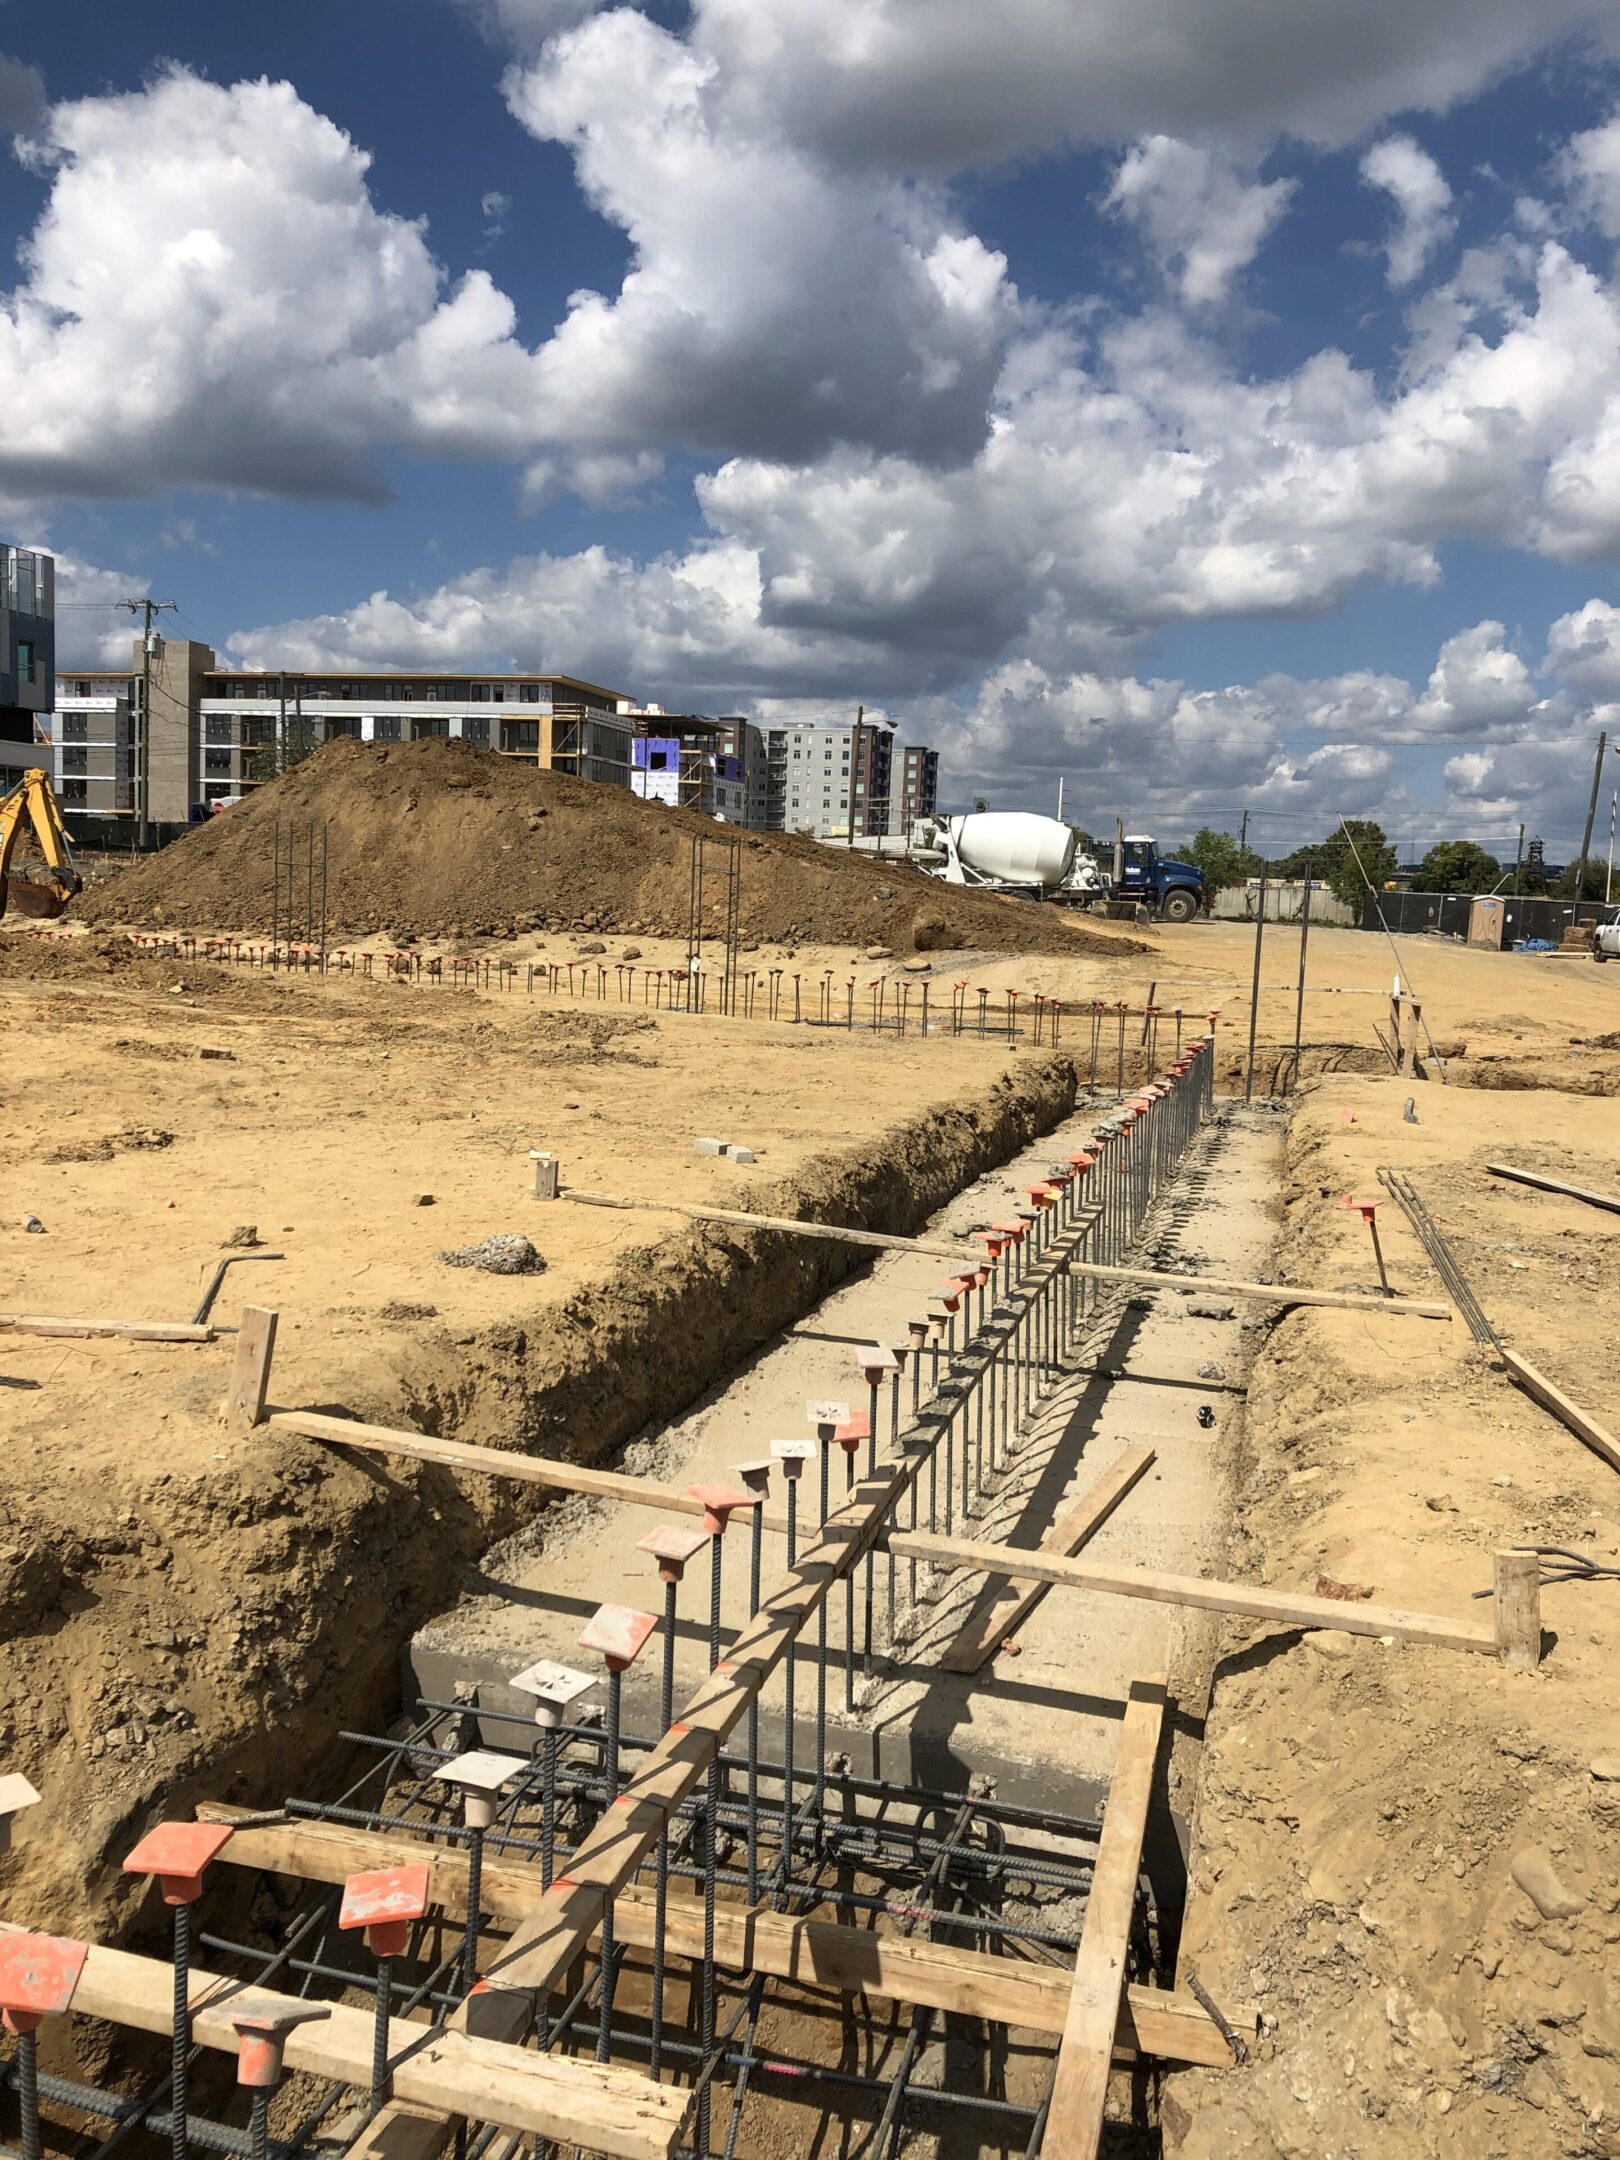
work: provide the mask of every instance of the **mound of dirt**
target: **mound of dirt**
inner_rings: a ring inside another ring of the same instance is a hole
[[[692,837],[727,832],[702,816],[639,800],[625,791],[552,773],[453,740],[370,746],[345,739],[329,743],[306,762],[76,905],[86,920],[223,931],[270,930],[278,829],[297,827],[294,878],[297,912],[303,915],[309,830],[315,829],[318,910],[320,828],[325,827],[330,937],[379,934],[464,938],[579,929],[680,936],[687,932]],[[744,938],[933,950],[1130,951],[1135,942],[1028,902],[948,887],[900,863],[878,861],[791,835],[743,833],[741,912]],[[723,923],[724,864],[711,849],[706,866],[705,931],[712,935]]]
[[[146,953],[124,936],[106,933],[66,937],[20,930],[0,934],[0,980],[54,982],[112,976],[131,989],[182,991],[188,996],[217,995],[232,988],[229,978],[218,969],[195,967],[172,958]]]

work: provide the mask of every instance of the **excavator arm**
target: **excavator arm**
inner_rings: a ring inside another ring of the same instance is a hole
[[[0,916],[12,905],[23,915],[44,918],[60,917],[82,887],[49,777],[42,768],[25,770],[20,781],[0,798]],[[26,824],[33,832],[36,848],[44,863],[44,877],[13,875],[12,861]]]

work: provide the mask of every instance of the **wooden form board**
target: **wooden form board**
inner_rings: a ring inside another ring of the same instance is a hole
[[[1486,1165],[1487,1171],[1492,1175],[1560,1196],[1572,1198],[1607,1211],[1620,1213],[1620,1196],[1582,1187],[1514,1166],[1493,1162]]]
[[[1224,1612],[1299,1627],[1333,1629],[1364,1635],[1385,1636],[1438,1648],[1493,1654],[1500,1648],[1494,1626],[1241,1583],[1167,1573],[906,1531],[891,1531],[881,1542],[891,1554],[1018,1580]]]
[[[977,2016],[1030,2031],[1057,2034],[1063,2029],[1071,1986],[1066,1970],[742,1906],[722,1901],[716,1908],[716,1956],[727,1969],[761,1973],[816,1987]],[[220,1857],[224,1862],[333,1885],[368,1869],[427,1864],[433,1902],[457,1919],[465,1915],[469,1860],[463,1849],[428,1844],[403,1833],[383,1834],[314,1822],[240,1828]],[[1133,1986],[1120,2008],[1114,2044],[1119,2060],[1143,2055],[1212,2067],[1230,2064],[1230,2047],[1195,1999],[1164,1990]],[[485,1855],[481,1880],[481,1905],[499,1926],[523,1922],[537,1909],[542,1891],[533,1865]],[[703,1951],[703,1903],[697,1896],[670,1891],[662,1943],[671,1956],[700,1959]],[[614,1905],[616,1938],[622,1945],[653,1947],[657,1906],[652,1889],[632,1883],[620,1891]],[[1249,2037],[1259,2029],[1255,2005],[1226,2006],[1229,2023]],[[207,1803],[197,1811],[203,1820],[231,1823],[247,1811]]]
[[[259,1424],[264,1417],[278,1324],[277,1310],[250,1305],[244,1307],[236,1344],[226,1402],[227,1415],[245,1420],[251,1427]]]
[[[1271,1284],[1201,1275],[1195,1276],[1069,1260],[1070,1272],[1096,1279],[1171,1288],[1191,1293],[1212,1292],[1273,1304],[1326,1306],[1338,1309],[1366,1310],[1388,1316],[1451,1320],[1452,1308],[1444,1303],[1348,1292],[1311,1290],[1285,1284]],[[563,1197],[590,1204],[630,1209],[644,1207],[683,1214],[695,1220],[839,1240],[878,1248],[930,1254],[962,1262],[973,1257],[962,1245],[847,1229],[841,1226],[727,1210],[689,1207],[667,1207],[662,1203],[621,1201],[607,1196],[564,1192]]]
[[[1162,1727],[1166,1690],[1163,1676],[1131,1683],[1073,1975],[1043,2146],[1054,2160],[1093,2160],[1100,2140],[1115,2028],[1125,1984],[1126,1963],[1154,1769]]]
[[[1041,1551],[1065,1557],[1077,1554],[1157,1460],[1153,1446],[1141,1445],[1130,1449],[1059,1516],[1041,1542]],[[966,1624],[939,1660],[945,1670],[969,1674],[980,1670],[1047,1595],[1051,1585],[1038,1582],[1019,1591],[1005,1583],[988,1609]]]
[[[1559,1388],[1533,1364],[1513,1350],[1500,1347],[1496,1353],[1507,1372],[1522,1389],[1556,1417],[1578,1438],[1613,1469],[1620,1470],[1620,1440]]]
[[[690,2095],[633,2072],[529,2052],[455,2031],[429,2037],[423,2025],[394,2018],[389,2029],[395,2103],[563,2140],[627,2160],[664,2160],[676,2144]],[[155,2034],[168,2034],[173,2024],[173,1969],[168,1963],[92,1945],[75,1992],[73,2011]],[[333,2003],[329,2018],[299,2026],[287,2037],[286,2068],[369,2090],[372,2056],[373,2013]],[[198,2044],[236,2056],[240,2041],[230,2022],[230,2004],[246,1997],[301,2005],[303,2000],[192,1968],[193,2037]],[[5,1933],[21,1932],[0,1922]]]
[[[0,1331],[70,1338],[119,1338],[151,1342],[210,1343],[217,1339],[219,1331],[212,1326],[173,1322],[130,1321],[6,1313],[0,1313]]]
[[[612,1500],[689,1517],[704,1517],[705,1504],[682,1488],[656,1480],[601,1470],[517,1452],[485,1448],[315,1412],[273,1411],[264,1422],[267,1429],[375,1453],[436,1463],[448,1468]],[[768,1529],[786,1531],[787,1515],[762,1510],[762,1521]]]

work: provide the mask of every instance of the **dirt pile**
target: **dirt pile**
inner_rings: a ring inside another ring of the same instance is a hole
[[[688,926],[691,837],[725,833],[713,821],[447,740],[389,746],[341,740],[78,904],[86,919],[226,931],[269,931],[278,827],[298,826],[294,880],[297,910],[303,914],[310,830],[316,830],[316,909],[319,904],[320,827],[326,828],[329,935],[472,937],[589,930],[684,936]],[[874,861],[790,834],[743,834],[741,913],[745,938],[942,950],[976,948],[1057,952],[1135,949],[1120,934],[1076,926],[1058,910],[947,887],[900,863]],[[710,851],[704,927],[719,929],[724,905],[724,865]]]

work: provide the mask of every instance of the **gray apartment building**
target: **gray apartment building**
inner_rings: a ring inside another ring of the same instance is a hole
[[[937,792],[938,754],[928,747],[899,744],[891,727],[880,722],[851,727],[810,724],[767,728],[767,796],[765,822],[768,829],[807,832],[820,839],[850,839],[888,835],[904,836],[912,818],[932,812]]]
[[[52,711],[55,693],[54,558],[42,552],[0,544],[0,790],[12,785],[23,771],[41,762],[36,746],[39,719]]]

